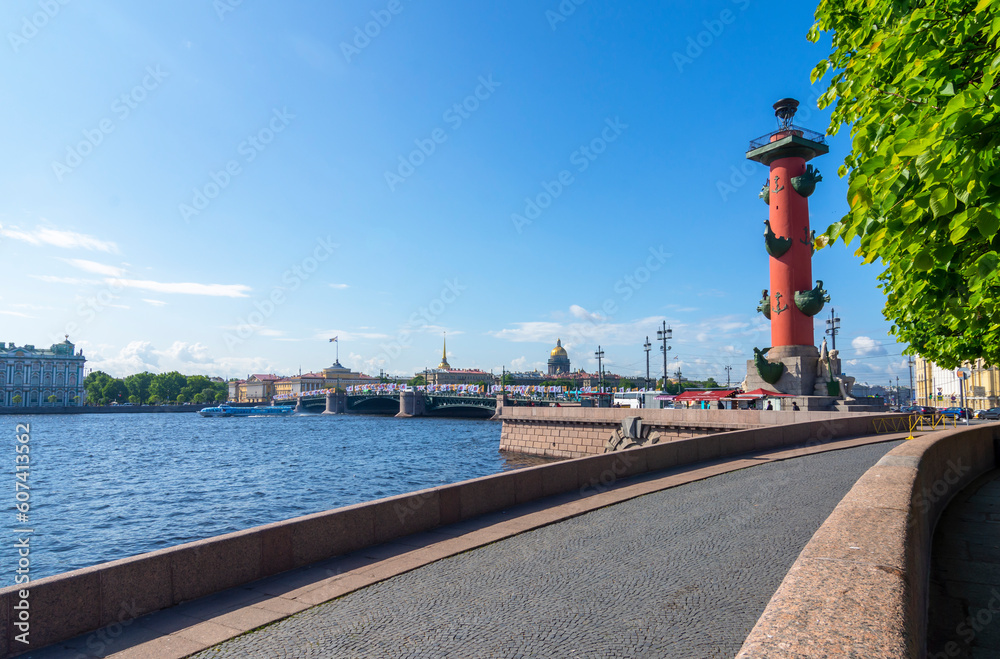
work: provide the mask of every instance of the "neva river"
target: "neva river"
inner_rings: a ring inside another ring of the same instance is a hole
[[[0,545],[0,565],[9,566],[0,577],[0,586],[13,585],[17,560],[13,529],[32,528],[30,577],[34,579],[208,537],[346,505],[496,473],[529,464],[524,456],[506,456],[499,452],[500,423],[480,420],[311,415],[281,418],[203,418],[194,413],[0,417],[6,437],[0,455],[8,501],[2,505],[8,536]],[[29,524],[17,524],[14,507],[15,426],[19,422],[30,422],[31,492]]]

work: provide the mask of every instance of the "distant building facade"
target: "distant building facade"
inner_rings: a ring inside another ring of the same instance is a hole
[[[246,380],[234,380],[229,383],[229,400],[233,402],[260,403],[270,403],[275,395],[307,395],[313,391],[346,387],[378,382],[378,379],[359,372],[355,372],[337,362],[319,373],[310,373],[287,377],[271,374],[256,374],[248,376]]]
[[[945,369],[917,355],[914,366],[914,376],[917,404],[940,407],[958,406],[961,400],[960,383],[956,369]],[[965,362],[961,367],[971,372],[964,385],[966,407],[977,409],[987,409],[1000,406],[1000,369],[995,366],[987,368],[981,359],[974,362]]]
[[[246,403],[268,403],[275,394],[275,384],[283,378],[274,374],[254,374],[243,380],[237,380],[229,382],[229,400],[233,402]]]
[[[424,376],[428,384],[434,385],[457,384],[475,384],[482,383],[488,386],[493,384],[495,380],[493,374],[476,369],[467,370],[459,369],[432,369],[416,375]]]
[[[293,395],[298,396],[313,391],[324,389],[326,380],[325,376],[321,373],[309,373],[281,379],[275,383],[275,395]]]
[[[13,343],[0,343],[0,406],[76,405],[84,403],[85,393],[83,386],[85,360],[82,350],[75,353],[75,347],[66,336],[66,340],[47,349],[38,349],[31,345],[18,347]],[[55,403],[48,402],[51,395],[56,397]],[[20,396],[20,403],[15,403],[14,398]]]
[[[443,341],[442,357],[437,369],[426,369],[422,372],[416,373],[415,376],[423,377],[427,384],[434,385],[471,384],[480,384],[491,385],[497,380],[492,374],[476,369],[453,369],[447,360],[446,337]]]
[[[570,362],[567,352],[561,345],[561,339],[557,339],[556,347],[551,350],[548,362],[548,375],[556,375],[567,374],[571,371]]]

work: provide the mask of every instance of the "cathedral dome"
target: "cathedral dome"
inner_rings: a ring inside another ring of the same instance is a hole
[[[557,343],[556,347],[552,349],[550,353],[550,357],[555,358],[564,358],[568,357],[566,350],[561,346],[561,339],[557,339]]]

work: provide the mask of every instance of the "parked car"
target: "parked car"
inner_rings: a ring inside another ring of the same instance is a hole
[[[902,408],[902,411],[912,414],[930,415],[934,415],[938,414],[938,410],[934,407],[916,405]]]
[[[946,417],[958,419],[959,418],[968,419],[972,417],[972,412],[970,408],[950,407],[941,412],[941,415]]]
[[[983,414],[982,418],[990,420],[1000,420],[1000,407],[995,407],[986,410]]]
[[[980,409],[978,409],[973,411],[973,417],[977,419],[982,419],[984,414],[986,410]]]

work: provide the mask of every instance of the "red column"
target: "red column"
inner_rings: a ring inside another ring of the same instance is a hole
[[[777,159],[770,163],[770,207],[769,218],[772,231],[779,237],[793,240],[791,248],[779,258],[770,257],[771,331],[773,347],[814,345],[813,319],[800,311],[795,305],[794,298],[795,291],[805,291],[813,288],[811,267],[812,245],[810,238],[808,200],[794,191],[790,180],[805,173],[805,157],[792,156]]]

